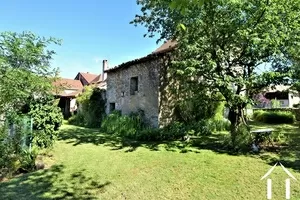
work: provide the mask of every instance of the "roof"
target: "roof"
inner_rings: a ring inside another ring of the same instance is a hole
[[[102,78],[101,74],[98,75],[89,83],[92,84],[98,83],[103,81]]]
[[[83,87],[83,86],[80,80],[76,80],[64,78],[61,78],[57,80],[52,84],[57,87],[61,87],[65,89],[82,89]]]
[[[283,85],[277,85],[272,87],[271,85],[270,87],[266,89],[266,92],[277,92],[280,91],[278,92],[287,91],[289,90],[291,86]]]
[[[153,52],[150,54],[146,56],[133,60],[123,63],[113,68],[111,68],[104,71],[107,72],[112,72],[129,67],[135,64],[137,64],[152,60],[156,59],[161,56],[166,54],[166,53],[171,51],[172,50],[173,50],[176,45],[176,41],[173,41],[169,40],[162,45]]]
[[[154,51],[153,53],[159,53],[169,51],[175,48],[175,47],[177,43],[175,40],[169,40],[167,41]]]
[[[58,96],[65,97],[75,97],[82,92],[80,91],[82,90],[78,90],[70,93],[67,93],[64,91],[59,94],[57,94]]]
[[[93,81],[97,76],[97,74],[93,74],[86,72],[88,73],[81,72],[77,73],[79,74],[89,83]],[[76,78],[78,76],[77,74]]]

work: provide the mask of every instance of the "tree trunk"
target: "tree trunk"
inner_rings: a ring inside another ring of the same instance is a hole
[[[233,109],[235,108],[230,108],[228,118],[231,123],[230,131],[231,135],[231,139],[233,147],[235,147],[236,143],[236,139],[238,132],[238,128],[239,126],[242,122],[242,108],[238,107],[240,108]]]

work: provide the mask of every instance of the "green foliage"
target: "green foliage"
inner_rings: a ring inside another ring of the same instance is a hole
[[[230,126],[231,124],[229,120],[224,118],[220,119],[211,119],[207,121],[207,126],[209,130],[213,132],[222,131],[228,131],[230,130]]]
[[[14,112],[18,113],[22,106],[29,103],[28,100],[35,96],[43,96],[50,93],[52,89],[51,83],[56,74],[56,70],[50,68],[50,62],[55,52],[47,48],[48,45],[55,44],[59,44],[60,41],[53,38],[46,39],[46,38],[39,37],[29,32],[24,32],[20,34],[9,32],[0,33],[0,114],[7,112]]]
[[[280,101],[279,101],[276,99],[272,99],[271,102],[271,107],[274,108],[279,108],[280,106]]]
[[[237,131],[237,135],[235,139],[235,144],[233,145],[232,141],[232,137],[231,137],[228,135],[225,136],[224,141],[225,146],[226,146],[229,148],[239,152],[248,152],[252,149],[251,148],[253,141],[253,137],[252,139],[251,134],[249,128],[245,125],[242,124],[238,126]]]
[[[105,116],[105,90],[100,89],[98,88],[94,88],[90,86],[84,87],[84,91],[77,99],[80,106],[79,113],[78,111],[79,116],[73,118],[78,118],[75,120],[71,119],[71,123],[74,122],[79,122],[78,125],[83,125],[83,126],[96,128],[101,126],[101,122],[102,120]],[[83,119],[83,121],[80,120]]]
[[[68,119],[68,123],[72,125],[79,126],[84,126],[84,116],[80,113],[78,113],[73,115]]]
[[[29,150],[28,146],[26,146],[27,141],[30,134],[28,129],[24,123],[24,117],[20,117],[10,121],[14,124],[14,131],[11,132],[7,123],[0,127],[0,177],[2,176],[6,177],[10,177],[18,171],[26,172],[31,171],[35,169],[35,159],[38,151],[33,150]]]
[[[272,124],[285,124],[283,123],[291,124],[295,122],[295,116],[293,113],[286,111],[265,111],[259,110],[261,111],[255,111],[253,115],[253,119],[257,121]]]
[[[122,114],[118,111],[114,111],[114,112],[107,116],[103,121],[101,127],[102,130],[109,134],[115,134],[121,137],[132,138],[132,139],[136,138],[137,132],[143,129],[142,117],[136,114],[132,114],[131,116],[121,115]]]
[[[33,119],[33,140],[36,145],[41,148],[47,148],[52,147],[55,141],[56,137],[58,133],[58,128],[61,126],[63,118],[60,108],[54,104],[53,100],[52,100],[48,98],[41,98],[33,102],[30,106],[30,110],[29,114]]]
[[[226,105],[230,110],[229,119],[233,127],[232,131],[236,129],[242,121],[242,111],[247,105],[252,103],[252,97],[262,89],[273,84],[285,83],[290,81],[290,69],[300,57],[299,51],[300,47],[300,20],[299,16],[300,6],[300,1],[281,0],[267,1],[250,0],[246,1],[229,0],[201,1],[204,3],[185,3],[188,1],[175,1],[171,4],[169,0],[142,0],[137,3],[141,5],[141,13],[136,16],[132,23],[145,26],[148,32],[146,35],[153,38],[157,33],[160,40],[176,39],[177,47],[174,52],[173,60],[170,70],[189,86],[184,91],[200,92],[204,87],[211,92],[220,92],[226,100]],[[272,67],[263,73],[257,73],[257,69],[263,63],[270,63]],[[184,25],[183,29],[180,24]]]
[[[183,138],[186,134],[188,130],[187,126],[180,122],[173,122],[167,126],[160,129],[158,128],[145,128],[137,132],[136,137],[137,140],[146,141],[161,141],[174,140],[183,139]]]
[[[183,122],[186,124],[195,122],[208,119],[215,117],[216,114],[219,118],[223,117],[223,113],[220,113],[223,108],[222,103],[224,107],[224,105],[222,101],[222,97],[219,95],[213,94],[208,92],[208,91],[204,89],[200,92],[196,93],[197,92],[193,93],[188,92],[185,94],[183,94],[185,90],[181,90],[182,94],[181,99],[177,101],[176,113],[178,120]],[[216,113],[219,112],[218,114]]]
[[[252,138],[248,127],[244,125],[240,125],[238,128],[237,133],[237,135],[235,143],[236,144],[234,148],[235,148],[242,151],[249,151],[252,143],[253,143],[253,139]]]
[[[227,102],[224,101],[220,101],[216,108],[214,113],[215,113],[213,117],[214,120],[223,120],[224,118],[225,103]],[[220,100],[222,99],[223,100],[221,97]]]

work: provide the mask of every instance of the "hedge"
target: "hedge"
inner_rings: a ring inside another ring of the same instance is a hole
[[[300,121],[300,108],[262,108],[256,109],[258,108],[254,109],[253,108],[253,112],[263,110],[261,111],[266,111],[270,112],[268,111],[276,112],[281,111],[290,112],[295,115],[297,121]]]
[[[291,124],[295,122],[296,121],[296,117],[295,116],[292,112],[286,111],[268,111],[258,110],[253,113],[253,119],[257,121],[272,124]]]

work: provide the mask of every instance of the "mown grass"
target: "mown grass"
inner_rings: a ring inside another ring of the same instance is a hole
[[[96,129],[88,129],[65,125],[61,129],[60,137],[51,154],[54,165],[48,169],[39,171],[21,176],[0,184],[1,199],[148,199],[203,199],[230,200],[249,199],[262,200],[266,199],[266,182],[259,179],[268,171],[272,164],[269,160],[260,159],[260,155],[233,155],[221,146],[223,134],[217,134],[203,137],[197,142],[198,146],[179,141],[154,143],[142,143],[134,141],[129,141],[113,136],[102,133]],[[285,199],[285,187],[284,182],[287,176],[278,166],[271,176],[273,183],[273,199]],[[289,125],[282,127],[282,125],[277,127],[295,139],[299,138],[298,127]],[[299,182],[292,181],[292,199],[300,199],[300,186]],[[296,178],[300,178],[300,172],[294,164],[289,169]],[[280,155],[281,151],[269,153],[271,156]],[[253,127],[262,127],[267,125],[254,123]],[[284,149],[292,152],[298,148]],[[298,155],[294,155],[296,160]]]

